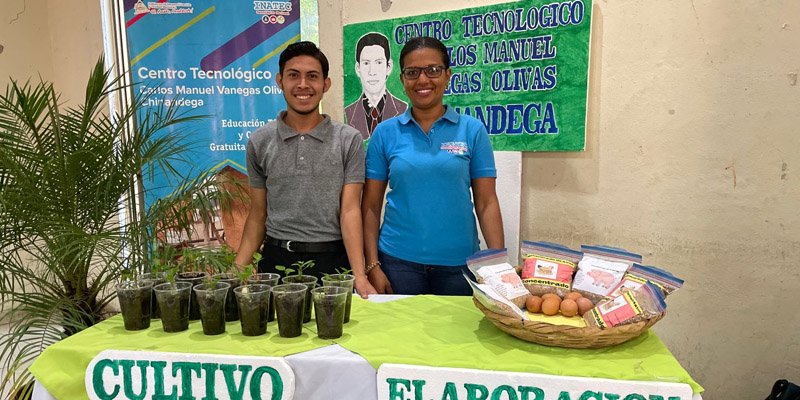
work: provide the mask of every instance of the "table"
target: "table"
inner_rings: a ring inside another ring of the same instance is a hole
[[[101,351],[108,349],[220,354],[284,356],[297,376],[295,398],[376,399],[375,369],[385,363],[493,370],[628,380],[680,382],[690,385],[697,399],[703,390],[689,375],[654,333],[648,332],[633,340],[610,348],[593,350],[552,348],[522,341],[506,334],[494,327],[474,306],[470,297],[415,296],[385,303],[368,302],[354,297],[351,322],[345,325],[345,333],[340,339],[328,340],[317,339],[314,322],[305,324],[302,336],[289,339],[277,337],[277,326],[271,323],[265,336],[248,338],[242,335],[237,322],[228,323],[226,334],[211,337],[203,335],[199,321],[192,322],[188,331],[170,334],[161,331],[160,322],[155,321],[149,330],[137,332],[124,331],[119,315],[51,346],[37,359],[30,369],[38,382],[37,395],[61,399],[86,398],[82,373],[93,357]],[[669,317],[659,323],[670,323]],[[323,388],[329,393],[318,393]]]

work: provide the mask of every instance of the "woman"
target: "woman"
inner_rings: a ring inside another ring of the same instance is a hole
[[[366,177],[362,204],[367,272],[370,281],[379,293],[458,295],[471,295],[471,289],[461,273],[470,274],[465,264],[466,258],[479,249],[475,219],[476,215],[489,248],[504,248],[504,240],[500,210],[495,190],[496,172],[492,150],[487,131],[481,122],[474,118],[458,114],[443,104],[443,96],[451,75],[447,49],[439,40],[428,37],[418,37],[407,41],[400,54],[401,81],[412,106],[405,113],[381,123],[374,132],[368,147]],[[387,184],[391,187],[387,200],[383,224],[379,231],[382,203]],[[474,195],[474,215],[472,199]]]

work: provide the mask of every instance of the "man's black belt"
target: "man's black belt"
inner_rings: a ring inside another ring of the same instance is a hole
[[[282,248],[290,252],[311,253],[320,253],[341,251],[345,249],[344,244],[342,240],[323,242],[303,242],[288,240],[281,240],[269,237],[266,237],[265,244]]]

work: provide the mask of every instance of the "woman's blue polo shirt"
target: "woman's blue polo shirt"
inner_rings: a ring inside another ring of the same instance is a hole
[[[389,190],[379,237],[379,250],[396,258],[423,264],[454,266],[464,265],[467,258],[480,248],[471,193],[471,179],[497,176],[492,148],[487,131],[481,121],[469,116],[460,115],[448,106],[444,115],[434,123],[427,136],[412,116],[410,107],[405,113],[380,123],[369,140],[366,161],[366,178],[388,182]]]

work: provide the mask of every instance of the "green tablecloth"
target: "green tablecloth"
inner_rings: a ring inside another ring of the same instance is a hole
[[[509,336],[492,325],[472,303],[471,297],[417,296],[386,303],[373,303],[354,297],[351,321],[345,325],[345,334],[337,340],[323,340],[316,338],[316,328],[313,320],[305,325],[303,334],[297,338],[285,339],[277,336],[277,324],[269,323],[267,336],[244,337],[237,322],[227,323],[227,333],[216,336],[203,336],[200,321],[191,322],[188,332],[164,334],[159,320],[154,320],[150,330],[135,332],[124,331],[119,315],[48,347],[30,368],[38,381],[57,399],[78,399],[87,397],[84,387],[83,372],[95,355],[106,349],[163,351],[168,352],[286,356],[336,343],[360,355],[376,368],[384,363],[479,369],[630,380],[688,383],[696,394],[702,392],[702,387],[693,380],[654,333],[648,332],[633,340],[610,348],[594,350],[553,348],[530,343]],[[668,316],[662,323],[671,323]]]

